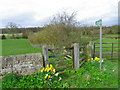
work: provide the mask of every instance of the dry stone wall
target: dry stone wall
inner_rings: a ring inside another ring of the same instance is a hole
[[[33,74],[37,71],[42,67],[43,67],[42,55],[39,53],[35,53],[31,54],[18,55],[6,56],[0,56],[0,76],[2,76],[8,73],[15,73],[23,75],[28,75]]]

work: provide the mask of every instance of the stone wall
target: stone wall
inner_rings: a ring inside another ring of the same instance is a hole
[[[28,75],[33,74],[39,70],[43,65],[42,56],[40,53],[34,53],[32,54],[17,55],[7,56],[0,56],[0,76],[2,76],[8,73],[15,73],[23,75]]]

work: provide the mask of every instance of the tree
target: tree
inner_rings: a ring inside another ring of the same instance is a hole
[[[19,32],[18,29],[19,25],[15,23],[11,22],[7,22],[9,23],[6,25],[7,32],[11,34],[12,34],[13,38],[14,36],[14,34]]]
[[[57,15],[54,15],[50,21],[50,24],[57,25],[59,24],[67,26],[76,26],[78,22],[77,23],[76,17],[77,13],[75,12],[70,13],[72,14],[68,14],[68,13],[64,11],[64,12],[56,14]]]
[[[46,44],[55,46],[60,47],[73,45],[71,44],[76,43],[87,44],[88,42],[91,38],[87,36],[83,35],[85,36],[82,35],[81,30],[77,27],[78,23],[78,22],[75,17],[76,17],[76,13],[74,12],[70,14],[69,14],[65,12],[61,13],[56,14],[58,15],[54,15],[52,19],[51,19],[49,24],[47,25],[45,25],[44,29],[36,34],[29,37],[29,38],[31,42],[31,43],[36,44]]]

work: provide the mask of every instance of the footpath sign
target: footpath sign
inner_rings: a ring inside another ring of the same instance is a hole
[[[97,21],[96,20],[95,24],[100,26],[100,71],[102,68],[102,19],[101,19]]]

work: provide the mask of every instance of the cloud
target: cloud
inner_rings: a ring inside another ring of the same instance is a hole
[[[5,27],[6,26],[8,22],[13,22],[20,25],[22,27],[34,27],[39,26],[39,27],[44,25],[45,24],[47,19],[45,18],[42,19],[44,20],[40,20],[36,21],[35,18],[36,15],[32,12],[28,13],[26,13],[22,14],[9,17],[4,18],[6,17],[2,18],[2,23],[4,26],[2,27]]]
[[[119,0],[83,0],[1,0],[0,3],[0,17],[3,19],[0,19],[1,22],[2,20],[2,23],[0,23],[0,27],[4,27],[5,26],[7,22],[14,22],[20,24],[25,27],[32,26],[42,26],[47,22],[49,17],[57,13],[65,10],[68,12],[78,11],[77,20],[79,21],[83,21],[92,22],[88,24],[92,24],[94,21],[95,20],[102,18],[104,21],[105,22],[104,25],[111,25],[113,22],[114,20],[114,24],[116,22],[116,18],[118,14],[117,15],[118,3]],[[107,23],[108,22],[110,23]]]

